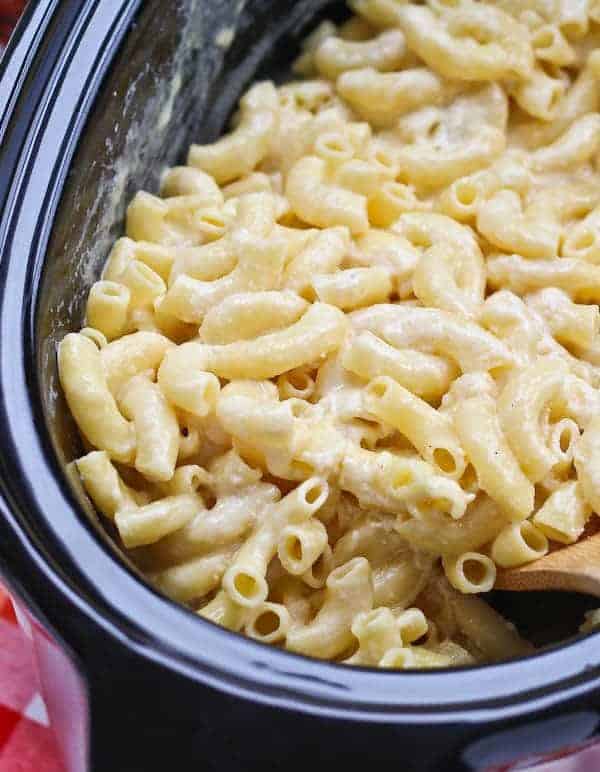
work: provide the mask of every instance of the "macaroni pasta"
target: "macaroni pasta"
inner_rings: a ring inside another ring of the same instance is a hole
[[[309,37],[293,70],[305,79],[280,86],[258,82],[243,96],[230,133],[212,144],[191,146],[187,164],[166,171],[158,195],[140,191],[128,206],[125,235],[114,244],[101,278],[90,290],[85,329],[67,335],[58,348],[58,367],[63,390],[87,452],[75,463],[85,490],[148,581],[204,618],[262,643],[350,665],[402,669],[467,665],[528,653],[531,646],[478,595],[493,589],[498,570],[521,566],[582,537],[590,517],[600,512],[600,111],[597,3],[349,0],[354,17],[340,26],[326,20]]]

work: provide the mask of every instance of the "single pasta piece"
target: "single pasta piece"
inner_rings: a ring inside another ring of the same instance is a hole
[[[325,38],[318,46],[314,54],[314,64],[319,73],[330,80],[334,80],[345,71],[370,67],[382,72],[394,71],[401,66],[406,55],[406,47],[403,34],[398,30],[388,30],[371,39],[354,41],[343,39],[332,35]]]
[[[324,525],[319,520],[312,520],[301,524],[286,526],[281,533],[277,553],[282,565],[287,572],[294,576],[301,576],[307,573],[323,553],[328,543],[328,535]]]
[[[302,41],[301,46],[302,52],[295,61],[292,68],[294,73],[304,77],[308,77],[312,76],[316,73],[316,69],[314,59],[314,54],[322,42],[328,38],[335,36],[338,31],[336,26],[332,21],[324,20]]]
[[[338,92],[363,119],[376,126],[387,126],[402,115],[426,104],[436,103],[442,97],[442,83],[440,78],[426,68],[414,69],[391,73],[381,73],[371,67],[341,73],[336,85]]]
[[[412,186],[387,179],[370,195],[368,205],[369,217],[371,224],[381,228],[386,228],[392,225],[404,213],[427,208],[427,204],[423,203],[418,199]]]
[[[467,594],[488,592],[493,588],[496,578],[496,567],[494,563],[488,556],[474,552],[468,552],[458,556],[443,556],[443,565],[446,575],[451,585],[463,593]]]
[[[577,423],[571,418],[562,418],[550,427],[549,438],[549,445],[558,460],[554,468],[557,472],[570,469],[574,459],[575,450],[580,440],[581,432]]]
[[[292,292],[259,291],[232,295],[207,313],[200,328],[199,335],[202,341],[209,344],[227,344],[242,340],[250,340],[260,336],[289,326],[297,321],[307,309],[308,304]]]
[[[366,145],[366,150],[358,151],[367,156],[367,160],[355,157],[356,151],[354,147],[348,158],[342,160],[333,170],[333,177],[336,183],[342,187],[368,198],[368,211],[370,223],[375,224],[378,210],[381,217],[390,218],[393,214],[392,209],[398,206],[406,206],[412,203],[419,206],[415,196],[410,194],[410,189],[406,186],[397,185],[394,180],[399,171],[399,166],[396,162],[393,155],[377,147],[373,142],[369,141]],[[384,196],[383,206],[378,209],[374,202],[379,196],[379,191],[385,187],[388,191],[388,196]]]
[[[486,370],[509,366],[513,363],[513,357],[505,344],[476,324],[457,314],[437,309],[401,305],[383,304],[352,313],[350,319],[355,330],[370,330],[393,346],[399,348],[411,348],[448,357],[456,362],[463,372]]]
[[[241,101],[241,116],[239,125],[231,134],[211,145],[192,145],[188,158],[188,164],[209,174],[220,184],[230,182],[252,172],[268,153],[270,142],[275,133],[278,102],[277,93],[271,83],[261,83],[253,87]]]
[[[320,135],[316,139],[314,143],[314,152],[317,157],[326,162],[327,169],[334,173],[344,166],[353,159],[356,151],[356,144],[348,131],[331,131]]]
[[[115,516],[115,522],[124,545],[128,548],[138,547],[153,544],[168,535],[180,529],[192,520],[196,514],[204,508],[201,497],[183,494],[179,496],[168,497],[135,509],[129,509],[119,510]]]
[[[285,191],[294,212],[306,223],[323,228],[338,226],[346,226],[353,235],[368,232],[369,226],[366,197],[327,182],[326,177],[327,166],[324,160],[316,156],[306,156],[298,161],[289,172]]]
[[[94,451],[76,460],[76,466],[85,489],[96,507],[104,516],[112,520],[117,512],[128,508],[132,509],[137,506],[136,493],[127,487],[112,463],[107,451]]]
[[[238,260],[233,248],[232,241],[228,238],[224,237],[215,241],[200,246],[188,247],[177,247],[174,251],[174,257],[167,277],[169,288],[173,285],[179,275],[184,274],[200,281],[213,281],[231,273],[237,264]]]
[[[413,661],[413,667],[424,669],[470,666],[476,664],[477,660],[473,655],[461,646],[451,641],[444,641],[435,647],[431,646],[414,646],[410,648]]]
[[[423,304],[472,317],[477,314],[484,300],[485,280],[485,271],[483,258],[479,250],[466,251],[461,248],[436,243],[425,251],[415,269],[412,281],[414,293]]]
[[[558,223],[546,217],[544,219],[531,217],[522,211],[522,204],[519,195],[511,190],[500,190],[478,208],[477,228],[493,245],[507,252],[516,252],[524,257],[541,258],[555,257],[558,253],[561,230]]]
[[[225,186],[222,192],[225,199],[237,198],[246,194],[253,193],[263,193],[261,192],[271,193],[275,192],[272,178],[267,174],[260,172],[253,172],[242,178]]]
[[[458,222],[472,224],[476,219],[480,208],[486,200],[488,193],[492,192],[495,186],[491,181],[492,177],[484,172],[478,172],[459,178],[450,184],[440,195],[438,202],[438,206],[442,213],[452,218]]]
[[[88,298],[86,316],[88,325],[102,332],[109,341],[121,336],[127,331],[131,294],[127,287],[119,283],[108,281],[99,281],[93,285]]]
[[[251,610],[246,619],[244,630],[249,637],[254,639],[263,643],[276,643],[285,640],[287,635],[291,628],[292,624],[292,620],[289,612],[283,604],[265,602],[255,609]]]
[[[71,333],[64,338],[59,347],[58,356],[59,377],[70,409],[81,432],[95,448],[106,451],[114,461],[132,462],[135,451],[136,443],[133,425],[126,420],[120,412],[108,386],[106,376],[102,366],[101,353],[93,342],[85,336]]]
[[[513,568],[537,560],[548,552],[548,541],[542,530],[538,528],[528,520],[523,522],[510,524],[497,536],[492,545],[491,552],[492,558],[497,565],[506,568]]]
[[[213,177],[199,169],[189,166],[178,166],[170,169],[164,174],[161,184],[161,195],[165,198],[190,195],[204,196],[206,200],[206,205],[221,205],[223,201],[223,194]]]
[[[226,549],[220,552],[193,558],[179,565],[167,568],[150,576],[151,580],[158,589],[177,602],[186,603],[202,598],[219,586],[223,576],[232,558],[232,549]]]
[[[426,144],[417,142],[405,145],[398,150],[397,157],[403,178],[406,178],[419,189],[425,191],[435,190],[450,184],[461,177],[486,167],[501,156],[506,147],[506,140],[503,130],[484,124],[469,135],[467,142],[461,143],[447,141],[443,143],[432,141]]]
[[[565,544],[574,543],[582,535],[586,524],[592,513],[592,508],[583,495],[583,484],[577,481],[567,481],[555,490],[536,513],[533,519],[534,524],[548,539]]]
[[[376,31],[375,28],[366,21],[358,16],[352,16],[338,28],[338,33],[341,39],[349,41],[363,42],[372,39]]]
[[[190,413],[195,416],[203,417],[212,412],[216,404],[220,387],[219,380],[215,375],[200,368],[185,367],[181,370],[172,364],[172,359],[166,358],[161,366],[158,375],[159,386],[171,404]],[[177,350],[178,352],[186,345],[200,347],[200,344],[191,344],[185,344]],[[174,369],[176,377],[172,378]]]
[[[429,626],[426,616],[420,608],[410,608],[403,611],[398,615],[397,624],[404,645],[410,645],[421,639],[428,634]]]
[[[466,466],[465,456],[450,419],[438,411],[387,376],[383,376],[370,382],[366,392],[366,404],[369,411],[382,420],[388,423],[407,437],[420,453],[438,472],[454,479],[461,479]]]
[[[501,425],[508,442],[526,475],[533,483],[537,483],[546,476],[557,460],[540,431],[542,412],[559,398],[567,368],[562,361],[549,358],[540,360],[527,368],[512,373],[498,400],[498,413]]]
[[[396,530],[414,549],[424,550],[436,555],[467,553],[481,548],[494,539],[506,524],[506,517],[492,500],[484,496],[478,498],[471,504],[462,518],[449,523],[447,516],[440,513],[429,514],[427,520],[410,519],[397,523]]]
[[[171,494],[190,493],[199,493],[202,487],[209,488],[215,485],[213,477],[207,470],[197,465],[191,464],[187,465],[179,466],[164,487],[166,491]]]
[[[313,287],[319,300],[347,311],[386,301],[392,293],[392,284],[388,270],[383,267],[374,266],[369,268],[357,268],[349,269],[333,274],[317,275],[313,280]]]
[[[426,212],[412,212],[402,215],[394,226],[393,231],[403,235],[416,247],[426,249],[441,243],[446,246],[452,246],[458,251],[465,252],[465,261],[469,256],[473,260],[479,258],[478,262],[473,262],[473,267],[480,266],[481,252],[474,234],[470,228],[455,222],[449,216]]]
[[[347,370],[366,379],[373,379],[383,376],[388,376],[416,395],[428,400],[434,400],[446,391],[457,373],[456,367],[446,359],[414,350],[394,348],[369,331],[364,331],[355,336],[345,349],[342,356],[342,364]]]
[[[526,519],[533,511],[535,491],[533,485],[524,474],[504,435],[497,413],[495,400],[490,396],[483,393],[481,395],[458,401],[454,409],[454,424],[458,438],[463,447],[468,459],[475,469],[479,486],[494,500],[510,520],[519,521]]]
[[[351,645],[353,637],[351,629],[352,623],[357,614],[369,610],[372,605],[372,588],[369,562],[363,558],[356,558],[331,572],[327,580],[324,603],[314,620],[305,626],[292,628],[287,635],[286,647],[291,651],[325,659],[330,659],[340,655]]]
[[[542,68],[536,67],[526,80],[517,81],[510,89],[512,97],[526,113],[545,121],[551,121],[556,117],[566,90],[566,84],[561,77],[552,77]]]
[[[165,398],[160,388],[142,374],[129,380],[119,395],[119,405],[125,417],[133,422],[136,436],[136,449],[135,468],[148,479],[157,482],[170,480],[174,475],[179,449],[180,432],[176,414]]]

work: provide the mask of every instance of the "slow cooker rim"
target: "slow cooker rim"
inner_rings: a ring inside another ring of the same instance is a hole
[[[93,0],[78,4],[41,0],[30,9],[0,68],[0,95],[11,92],[11,99],[0,124],[0,179],[8,180],[0,190],[0,246],[3,257],[0,267],[0,424],[4,433],[0,484],[3,492],[0,551],[11,571],[13,586],[29,597],[28,588],[48,582],[85,622],[105,628],[116,642],[205,683],[262,701],[321,714],[364,720],[440,721],[515,716],[580,696],[600,685],[596,635],[591,635],[524,659],[483,667],[431,673],[386,673],[319,662],[276,650],[215,627],[166,600],[142,584],[123,563],[117,561],[80,512],[43,429],[35,364],[35,316],[45,249],[70,161],[104,74],[141,1],[127,0],[116,10]],[[70,71],[65,44],[71,54],[91,46],[76,92],[62,96],[57,86]],[[64,132],[56,144],[56,154],[38,152],[54,130],[58,114],[62,115]],[[58,627],[51,604],[37,595],[37,607],[56,633]],[[192,644],[213,644],[221,656],[199,657]],[[76,625],[60,622],[67,645],[77,639]],[[104,32],[101,45],[89,36],[90,22]],[[119,596],[135,602],[128,609],[116,607]],[[7,83],[7,72],[22,75],[18,83]],[[10,334],[17,341],[10,351],[4,342]],[[464,702],[454,698],[471,690],[473,696]],[[152,628],[162,619],[160,641]],[[186,631],[173,639],[173,625]],[[137,618],[140,610],[148,614],[148,623]],[[520,678],[519,688],[502,691]],[[66,523],[71,541],[60,534]],[[44,189],[43,180],[60,182]],[[27,513],[34,511],[37,523],[33,525]],[[92,580],[102,575],[104,586]],[[36,580],[26,576],[34,568]],[[72,121],[75,105],[81,108]]]

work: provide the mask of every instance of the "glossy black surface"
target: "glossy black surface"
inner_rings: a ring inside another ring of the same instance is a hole
[[[294,2],[254,0],[236,18],[234,0],[171,2],[126,0],[42,0],[32,4],[0,69],[0,480],[0,561],[11,583],[68,646],[87,681],[91,700],[93,770],[151,771],[166,768],[287,769],[364,760],[398,760],[406,770],[481,768],[509,752],[513,757],[549,742],[556,746],[579,741],[597,731],[600,679],[598,636],[589,636],[525,660],[452,672],[391,674],[331,665],[275,651],[217,628],[155,594],[125,563],[63,466],[78,452],[76,435],[56,387],[54,348],[62,333],[80,326],[85,295],[121,225],[125,202],[137,188],[155,189],[160,169],[179,158],[191,140],[216,137],[241,91],[261,68],[281,74],[303,29],[327,4],[318,0]],[[212,44],[216,33],[233,23],[238,33],[227,53]],[[511,599],[509,605],[527,621],[535,617],[537,603]],[[513,727],[520,732],[493,738],[495,732]],[[177,93],[166,88],[180,73]],[[488,745],[467,746],[484,737]],[[544,726],[550,717],[563,723]]]

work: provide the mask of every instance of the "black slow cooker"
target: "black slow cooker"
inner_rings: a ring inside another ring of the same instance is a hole
[[[68,755],[69,769],[126,772],[162,770],[262,770],[329,769],[332,765],[391,762],[403,770],[485,770],[528,756],[584,743],[594,736],[600,722],[600,639],[594,634],[551,647],[530,658],[456,671],[385,673],[313,661],[252,642],[210,624],[156,594],[124,559],[90,506],[68,464],[79,453],[78,438],[56,382],[55,345],[66,332],[81,327],[85,297],[122,225],[125,204],[138,189],[157,190],[160,171],[182,159],[189,143],[217,137],[241,93],[255,77],[284,78],[300,39],[325,12],[339,17],[343,10],[322,0],[39,0],[31,2],[0,67],[0,566],[12,590],[62,644],[76,671],[84,708],[58,706],[62,734],[83,734],[85,747]],[[538,597],[511,601],[499,599],[526,628],[545,608],[541,628],[551,628],[558,619],[579,619],[583,606],[575,597],[541,601]],[[42,678],[56,678],[56,670],[42,668]]]

